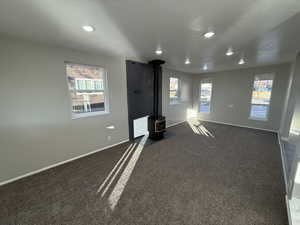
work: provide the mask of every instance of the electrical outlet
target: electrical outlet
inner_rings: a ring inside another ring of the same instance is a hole
[[[107,136],[107,140],[110,141],[111,140],[111,136]]]

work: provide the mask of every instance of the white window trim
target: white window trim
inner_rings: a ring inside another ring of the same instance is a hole
[[[198,113],[202,114],[206,114],[207,115],[211,114],[212,110],[212,105],[213,89],[213,84],[212,79],[202,79],[204,80],[200,81],[198,92],[199,97],[198,98],[199,105],[198,108]],[[208,112],[202,112],[200,111],[201,97],[201,84],[204,83],[211,83],[212,88],[211,92],[210,103],[210,111]]]
[[[78,63],[67,61],[64,62],[65,71],[65,75],[68,93],[70,101],[70,116],[72,120],[76,119],[92,117],[98,116],[102,116],[110,114],[109,96],[108,79],[107,70],[105,67],[98,65],[93,65],[81,63]],[[105,79],[103,79],[103,83],[104,91],[103,90],[104,96],[104,105],[105,111],[89,112],[78,114],[73,113],[72,108],[72,102],[71,91],[69,88],[67,71],[66,70],[66,65],[68,64],[80,65],[84,66],[97,67],[103,68],[104,72]]]
[[[181,98],[181,81],[179,77],[175,76],[170,76],[168,80],[168,93],[169,105],[178,105],[182,103]],[[171,89],[170,88],[170,79],[172,78],[176,78],[178,81],[178,91],[179,95],[177,100],[175,102],[171,102],[170,93]]]
[[[103,111],[100,111],[96,112],[89,112],[78,114],[72,113],[72,120],[75,119],[77,119],[89,117],[93,117],[101,115],[107,115],[111,113],[109,112]]]
[[[272,103],[273,89],[275,81],[275,73],[273,72],[269,72],[271,73],[267,73],[254,75],[254,79],[252,81],[252,87],[251,91],[250,106],[249,115],[248,119],[251,120],[266,122],[269,121],[269,116],[270,108]],[[253,117],[251,115],[251,109],[252,105],[264,105],[262,104],[252,104],[252,99],[254,86],[255,76],[262,76],[266,74],[272,74],[272,80],[273,80],[271,93],[270,100],[270,104],[265,106],[269,106],[267,108],[266,116],[265,118],[261,118]]]

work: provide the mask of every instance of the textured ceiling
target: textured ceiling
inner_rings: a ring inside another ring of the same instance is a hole
[[[130,59],[136,59],[145,61],[157,58],[167,60],[167,67],[187,72],[200,73],[204,64],[208,65],[209,71],[233,69],[241,66],[236,63],[242,55],[246,61],[245,67],[250,66],[280,63],[292,60],[300,46],[300,37],[298,30],[300,26],[300,0],[209,0],[189,0],[183,1],[171,0],[36,0],[0,0],[0,32],[6,34],[86,51],[103,52],[110,54],[121,54]],[[82,31],[81,25],[90,24],[96,28],[96,32],[88,33]],[[203,33],[209,30],[213,30],[217,33],[214,38],[207,40],[202,37]],[[224,55],[228,47],[232,47],[236,54],[229,57]],[[163,55],[156,57],[155,52],[157,47],[162,47]],[[190,58],[191,64],[185,66],[184,62],[186,57]]]

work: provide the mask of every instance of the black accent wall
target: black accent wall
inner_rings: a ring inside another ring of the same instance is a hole
[[[149,64],[143,63],[128,60],[126,61],[127,83],[128,112],[129,134],[130,141],[134,139],[133,120],[142,117],[154,114],[154,75],[153,66]],[[159,78],[159,97],[158,112],[161,116],[162,112],[162,78],[160,74]]]

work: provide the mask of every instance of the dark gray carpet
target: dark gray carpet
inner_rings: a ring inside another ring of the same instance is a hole
[[[0,187],[0,225],[6,225],[16,224],[21,225],[45,224],[50,225],[89,225],[98,224],[163,225],[167,224],[228,225],[288,225],[284,195],[284,185],[278,144],[276,134],[268,132],[211,123],[202,123],[206,130],[195,134],[187,123],[170,128],[164,140],[157,142],[148,141],[139,156],[139,148],[130,153],[114,179],[110,187],[102,198],[103,189],[97,194],[97,190],[128,147],[129,143],[118,146],[55,168],[8,185]],[[116,193],[121,194],[114,208],[111,207],[111,196]],[[125,186],[119,185],[128,180]],[[207,131],[211,133],[206,137]],[[130,177],[131,168],[133,169]]]

